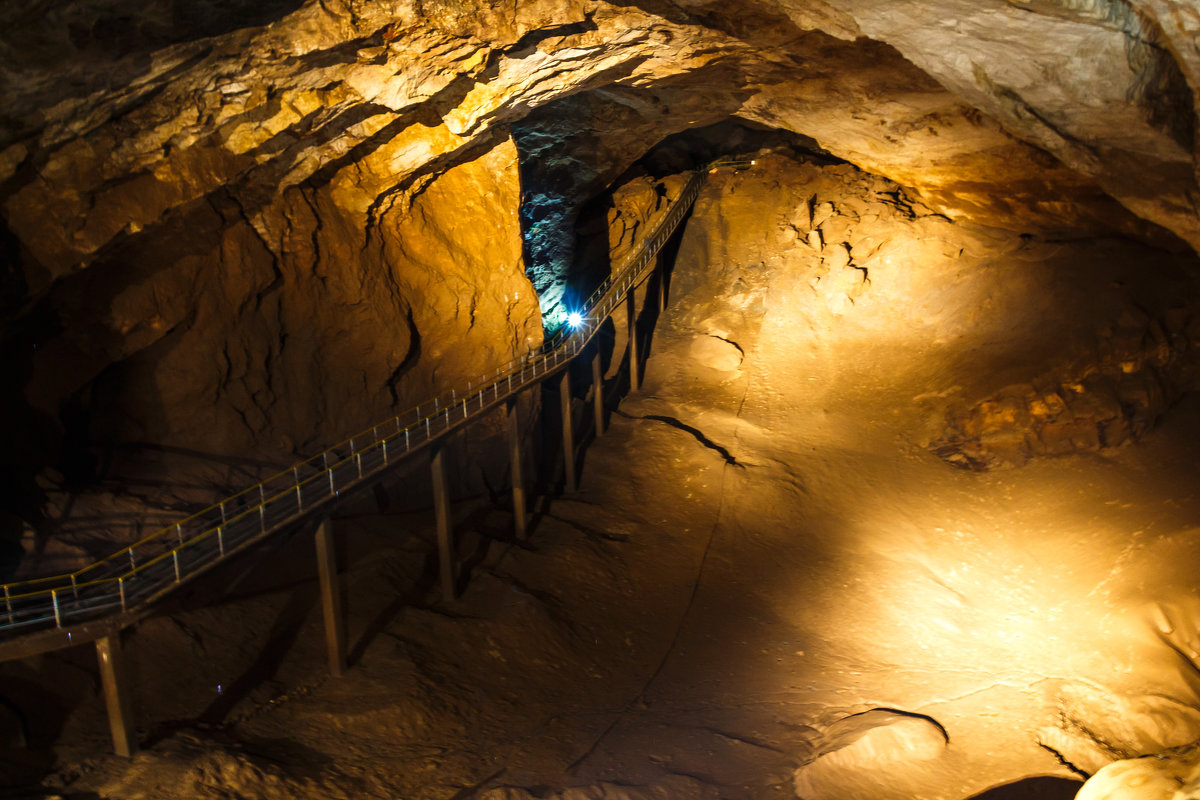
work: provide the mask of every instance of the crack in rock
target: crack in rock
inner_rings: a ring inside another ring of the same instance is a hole
[[[1038,746],[1047,751],[1053,756],[1065,767],[1085,780],[1089,779],[1092,773],[1086,771],[1077,766],[1062,753],[1054,747],[1048,744],[1038,741]]]
[[[685,432],[689,434],[705,447],[716,452],[724,459],[727,464],[741,468],[746,468],[727,449],[708,438],[702,431],[672,416],[652,414],[644,415],[632,415],[617,411],[617,413],[628,418],[658,421]]]
[[[707,335],[731,345],[736,349],[744,360],[745,356],[745,351],[736,341],[714,333],[709,333]]]

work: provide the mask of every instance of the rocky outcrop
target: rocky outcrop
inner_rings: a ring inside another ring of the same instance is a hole
[[[934,761],[945,752],[950,740],[940,724],[925,716],[888,709],[873,710],[843,718],[829,726],[814,749],[814,758],[796,769],[794,780],[796,796],[808,800],[863,797],[873,795],[880,786],[919,780],[923,762]]]
[[[1076,796],[1076,800],[1184,800],[1200,793],[1200,750],[1193,744],[1149,756],[1115,762],[1103,768],[1085,783]]]
[[[1122,445],[1146,433],[1183,393],[1195,389],[1200,323],[1184,308],[1176,308],[1162,324],[1135,309],[1126,310],[1118,320],[1098,331],[1098,359],[1074,371],[1049,375],[1038,381],[1007,386],[995,395],[968,408],[956,407],[949,412],[946,431],[932,446],[935,453],[955,466],[980,470],[1021,466],[1033,457],[1097,451]]]

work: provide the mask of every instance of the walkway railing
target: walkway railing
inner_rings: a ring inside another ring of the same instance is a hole
[[[561,331],[538,350],[468,384],[465,391],[452,390],[392,418],[108,556],[71,573],[4,584],[0,610],[0,638],[11,638],[42,630],[67,627],[143,607],[240,550],[311,515],[328,513],[328,506],[345,493],[369,484],[385,470],[452,432],[467,425],[501,403],[565,368],[586,346],[627,295],[646,278],[655,257],[694,203],[708,168],[694,172],[679,197],[646,240],[578,309],[583,322],[574,329]]]

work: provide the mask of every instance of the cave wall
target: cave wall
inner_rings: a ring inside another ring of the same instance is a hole
[[[664,135],[733,117],[808,137],[831,154],[906,186],[935,212],[1024,232],[1078,237],[1106,230],[1148,240],[1200,242],[1192,206],[1196,59],[1186,44],[1197,26],[1188,5],[1168,0],[1090,3],[832,0],[806,4],[677,2],[492,3],[485,0],[412,0],[193,4],[186,9],[50,0],[33,9],[11,4],[0,12],[0,65],[6,93],[0,136],[0,199],[5,247],[4,341],[15,380],[5,396],[11,450],[24,454],[12,478],[36,495],[30,477],[49,465],[86,476],[89,444],[165,446],[194,454],[273,459],[310,450],[538,343],[541,325],[526,272],[540,290],[562,288],[552,263],[572,260],[572,247],[528,248],[538,211],[518,220],[519,199],[541,197],[566,228],[580,207]],[[544,290],[543,311],[558,313],[557,300]]]
[[[917,420],[908,445],[930,451],[953,466],[983,471],[1021,466],[1033,458],[1113,450],[1142,437],[1187,392],[1200,387],[1200,264],[1193,255],[1172,253],[1120,237],[1098,237],[1062,243],[943,217],[899,185],[845,164],[825,164],[784,151],[758,153],[753,171],[722,168],[702,193],[682,242],[671,281],[672,296],[684,300],[688,312],[668,317],[675,334],[691,338],[690,355],[717,386],[741,378],[744,354],[754,351],[769,373],[803,373],[802,353],[815,349],[847,364],[845,381],[891,399],[897,419]],[[796,382],[796,392],[838,393],[844,388]],[[803,429],[798,421],[773,420],[779,430]],[[923,386],[915,395],[895,388],[901,385]]]

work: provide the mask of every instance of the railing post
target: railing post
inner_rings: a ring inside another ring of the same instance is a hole
[[[604,386],[601,365],[601,349],[597,346],[591,360],[591,365],[593,389],[593,407],[596,436],[604,435],[605,430],[604,407]]]
[[[437,535],[442,596],[444,601],[449,602],[455,599],[457,594],[457,575],[456,550],[453,536],[447,471],[445,461],[445,447],[440,444],[433,447],[431,453],[431,468],[433,481],[434,505],[437,524]]]
[[[333,677],[339,677],[344,673],[346,664],[346,640],[342,617],[340,582],[338,576],[336,554],[332,533],[332,520],[328,517],[324,517],[316,528],[315,543],[320,584],[329,669]]]
[[[137,751],[137,742],[134,734],[132,706],[124,660],[120,631],[115,631],[96,640],[96,651],[114,751],[117,756],[130,759]]]
[[[636,391],[640,388],[639,359],[637,337],[637,318],[635,297],[636,293],[636,287],[631,287],[627,297],[627,313],[629,368],[631,392]]]
[[[10,590],[7,584],[4,587],[4,592],[7,615],[8,621],[10,625],[13,624],[14,620]]]
[[[507,421],[514,521],[514,533],[517,540],[524,540],[527,535],[526,501],[523,458],[519,414],[519,396],[507,399]]]
[[[577,486],[572,408],[571,403],[570,369],[569,365],[563,372],[559,387],[560,413],[562,420],[565,492],[570,493],[576,492]]]

